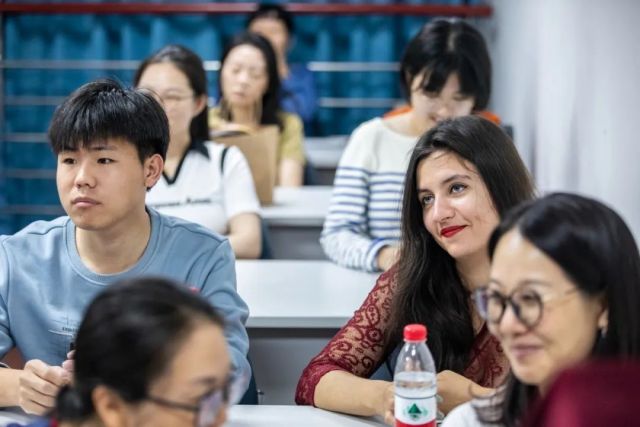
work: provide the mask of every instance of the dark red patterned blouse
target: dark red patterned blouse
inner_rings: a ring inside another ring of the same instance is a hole
[[[381,275],[362,305],[346,325],[342,328],[316,357],[312,359],[303,372],[297,386],[295,401],[299,405],[313,405],[315,389],[322,376],[333,370],[342,370],[367,379],[383,362],[384,334],[389,322],[392,298],[397,286],[395,267]],[[497,339],[490,334],[485,325],[475,339],[469,364],[463,373],[465,377],[484,387],[496,387],[504,381],[509,370],[508,362]]]

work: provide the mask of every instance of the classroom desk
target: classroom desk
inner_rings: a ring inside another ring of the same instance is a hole
[[[258,427],[291,426],[320,427],[333,426],[350,427],[381,426],[385,425],[377,417],[364,418],[335,413],[308,406],[264,405],[237,405],[229,408],[227,421],[223,426],[228,427]],[[16,413],[0,411],[0,427],[3,427],[14,421],[23,424],[33,421],[34,417]]]
[[[251,312],[247,327],[254,328],[340,328],[352,315],[354,310],[358,308],[375,283],[378,275],[344,268],[328,261],[312,260],[237,260],[236,267],[238,292],[248,304]]]
[[[18,408],[9,408],[0,410],[0,427],[4,427],[12,423],[26,424],[30,422],[33,418],[33,416],[26,415]]]
[[[367,418],[351,416],[331,412],[308,406],[264,405],[238,405],[230,408],[228,415],[228,420],[224,427],[263,427],[286,426],[324,427],[331,426],[350,427],[381,426],[386,425],[376,418]]]
[[[273,204],[262,208],[262,217],[268,227],[273,259],[327,259],[320,245],[319,239],[325,217],[328,212],[332,190],[331,186],[306,186],[297,188],[277,187],[274,190]]]
[[[312,165],[316,172],[317,185],[332,185],[333,183],[337,166],[348,141],[348,135],[335,135],[326,137],[306,137],[304,140],[304,145],[307,158]]]
[[[238,260],[236,266],[238,292],[249,305],[250,315],[247,325],[250,341],[250,354],[258,387],[264,392],[263,404],[293,404],[296,385],[302,370],[361,304],[374,285],[378,275],[342,268],[328,261],[310,260]]]

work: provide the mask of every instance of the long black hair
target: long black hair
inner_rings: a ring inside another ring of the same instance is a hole
[[[504,235],[514,229],[561,267],[563,271],[583,294],[595,297],[604,297],[608,310],[608,323],[606,335],[594,330],[596,340],[592,353],[593,357],[640,358],[640,314],[637,306],[640,299],[640,253],[631,232],[621,217],[609,207],[595,200],[574,194],[555,193],[517,207],[506,215],[491,236],[488,247],[491,259],[499,242]],[[507,426],[515,426],[538,395],[537,386],[523,384],[512,373],[506,387],[493,401],[493,405],[485,409],[478,409],[480,417],[487,421],[500,423]]]
[[[403,326],[410,323],[423,323],[429,327],[429,347],[433,355],[438,371],[446,369],[462,373],[467,365],[474,338],[470,305],[470,294],[459,276],[454,259],[440,246],[424,226],[422,215],[423,209],[418,197],[417,173],[420,163],[435,152],[443,151],[452,153],[474,165],[486,186],[496,212],[501,216],[510,208],[534,197],[534,188],[527,170],[510,138],[495,124],[476,116],[466,116],[441,122],[421,137],[411,155],[404,186],[401,227],[401,243],[397,274],[398,287],[392,302],[390,327],[387,331],[385,353],[390,354],[401,340]]]
[[[138,86],[140,80],[147,67],[153,64],[164,63],[170,63],[183,73],[187,79],[195,97],[207,96],[207,81],[206,74],[202,60],[197,54],[185,47],[180,45],[167,45],[144,60],[139,66],[134,76],[134,85]],[[196,141],[200,142],[208,140],[208,112],[206,107],[201,112],[192,119],[190,126],[190,136],[192,142]]]
[[[491,77],[492,69],[489,54],[483,37],[476,29],[463,21],[439,19],[426,24],[421,30],[408,44],[401,60],[400,78],[402,90],[409,101],[412,83],[417,76],[425,76],[420,86],[424,92],[439,93],[448,78],[452,73],[456,73],[459,77],[461,93],[474,97],[474,111],[485,109],[488,103],[491,90]]]
[[[95,414],[92,398],[93,389],[99,385],[105,385],[115,392],[124,400],[132,403],[139,402],[148,397],[149,385],[164,372],[183,342],[199,322],[208,322],[222,327],[222,320],[209,303],[182,285],[160,278],[140,278],[111,285],[90,304],[78,331],[75,344],[75,363],[73,384],[62,388],[57,398],[55,412],[56,419],[63,421],[80,421]]]
[[[280,78],[278,72],[276,55],[269,41],[261,35],[250,32],[243,32],[233,37],[231,41],[226,47],[222,56],[220,68],[221,72],[219,80],[218,78],[219,92],[222,100],[224,96],[222,89],[222,71],[229,53],[235,48],[242,45],[249,45],[258,49],[261,53],[265,61],[268,81],[266,90],[262,97],[260,124],[265,125],[276,125],[282,130],[283,124],[278,114],[280,110],[279,98],[280,94]],[[229,117],[222,117],[226,120],[233,121],[231,109],[227,113]]]

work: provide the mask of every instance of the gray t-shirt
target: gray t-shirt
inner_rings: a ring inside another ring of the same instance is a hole
[[[227,239],[198,225],[177,218],[165,216],[148,207],[151,223],[150,239],[140,260],[128,270],[117,274],[97,274],[84,265],[78,253],[75,241],[75,226],[69,217],[61,217],[49,222],[37,221],[13,235],[0,237],[0,359],[15,345],[26,360],[39,359],[51,365],[60,365],[65,359],[88,304],[106,286],[119,280],[143,276],[160,276],[183,282],[194,288],[215,307],[225,320],[225,332],[233,365],[233,376],[248,381],[250,369],[247,359],[248,336],[244,325],[248,316],[248,307],[237,293],[233,251]]]

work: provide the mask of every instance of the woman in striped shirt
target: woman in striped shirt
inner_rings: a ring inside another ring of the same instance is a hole
[[[411,108],[406,111],[387,118],[375,118],[360,125],[353,133],[337,168],[331,205],[325,221],[320,241],[328,257],[339,265],[366,271],[386,270],[395,262],[400,231],[400,206],[404,177],[410,153],[419,137],[441,120],[470,114],[486,107],[490,95],[491,65],[487,49],[481,34],[471,26],[461,21],[437,20],[425,26],[409,43],[401,61],[401,84]]]

